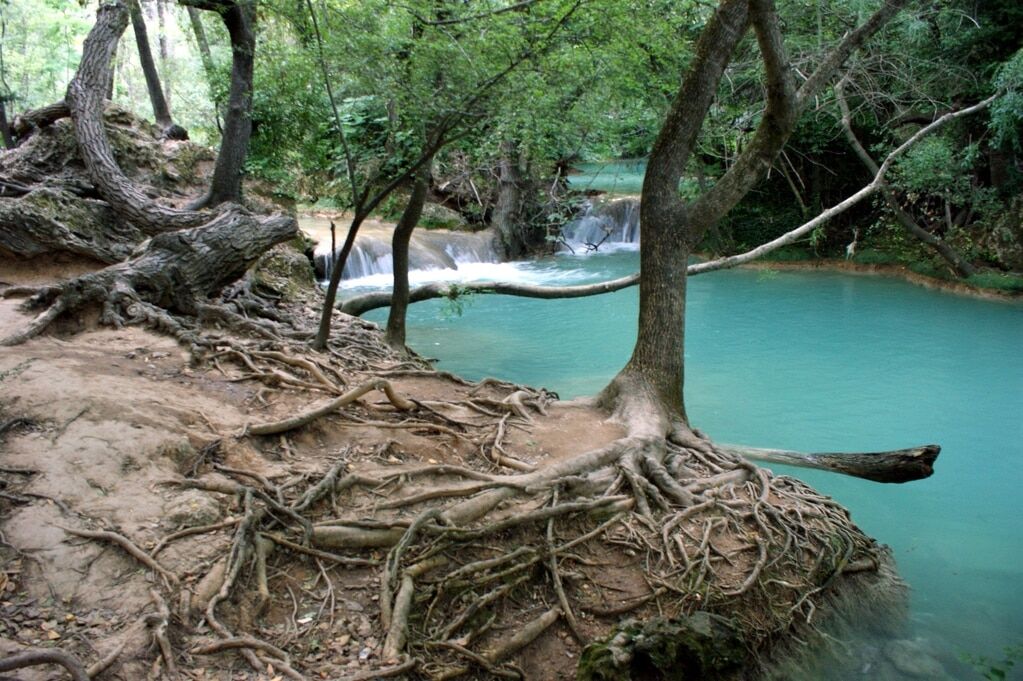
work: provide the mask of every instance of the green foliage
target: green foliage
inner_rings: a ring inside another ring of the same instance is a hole
[[[1019,50],[1007,61],[999,67],[994,80],[994,85],[1004,93],[992,106],[990,126],[994,136],[991,144],[998,147],[1007,146],[1017,153],[1023,152],[1023,50]]]
[[[444,320],[451,320],[462,316],[467,308],[475,302],[476,296],[471,290],[457,284],[451,284],[448,289],[439,312],[440,318]]]

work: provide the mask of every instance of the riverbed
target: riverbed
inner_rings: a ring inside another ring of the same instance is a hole
[[[959,659],[964,655],[984,655],[998,662],[1004,647],[1023,643],[1023,357],[1023,304],[975,299],[928,290],[891,278],[815,272],[733,270],[692,277],[688,294],[685,398],[692,423],[719,441],[806,451],[873,451],[936,442],[944,447],[932,478],[904,485],[886,485],[815,471],[786,469],[845,504],[864,531],[892,547],[901,573],[912,587],[911,630],[906,634],[939,659],[954,678],[981,678]],[[635,338],[637,291],[633,289],[598,297],[553,302],[494,296],[473,296],[456,305],[436,300],[411,306],[408,341],[419,353],[439,359],[438,367],[475,379],[490,375],[548,388],[567,398],[597,392],[627,360]],[[567,255],[531,263],[502,264],[494,277],[543,284],[583,283],[623,275],[638,268],[638,254],[630,248],[583,257]],[[345,282],[348,293],[380,285],[379,279]],[[462,275],[476,279],[487,274],[484,268]],[[366,316],[383,321],[385,309]]]

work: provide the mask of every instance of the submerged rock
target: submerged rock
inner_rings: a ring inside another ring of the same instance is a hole
[[[884,648],[884,654],[896,669],[903,674],[915,677],[936,680],[950,679],[939,661],[924,651],[918,642],[905,639],[888,642]]]

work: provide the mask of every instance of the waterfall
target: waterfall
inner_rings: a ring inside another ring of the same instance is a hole
[[[611,200],[587,202],[581,215],[564,226],[562,232],[568,250],[580,253],[611,248],[620,248],[627,244],[635,246],[640,242],[640,201],[634,198],[623,198]]]
[[[495,263],[499,261],[494,242],[495,236],[492,231],[466,232],[443,230],[416,230],[412,235],[409,247],[409,272],[423,271],[458,270],[460,265],[475,263]],[[393,273],[391,242],[393,226],[367,223],[361,228],[342,274],[343,279],[349,280]],[[328,279],[333,269],[335,254],[331,253],[329,228],[324,220],[303,218],[300,225],[317,243],[313,253],[316,276],[321,280]],[[339,252],[344,239],[344,229],[339,229],[336,236],[336,247]]]

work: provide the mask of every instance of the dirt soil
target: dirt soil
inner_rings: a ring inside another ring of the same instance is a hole
[[[240,511],[235,496],[168,484],[189,474],[204,446],[253,422],[285,417],[324,397],[312,390],[271,389],[257,380],[239,380],[241,371],[192,366],[189,353],[171,338],[138,328],[96,328],[86,319],[64,325],[77,333],[48,335],[0,351],[0,509],[0,656],[31,647],[59,646],[91,664],[124,644],[125,648],[101,678],[138,679],[151,675],[156,656],[146,636],[146,617],[155,608],[149,592],[160,585],[154,575],[115,545],[70,535],[64,528],[115,530],[148,552],[177,529],[224,523],[225,528],[172,541],[157,556],[164,567],[195,588],[227,549]],[[324,565],[303,556],[272,569],[273,604],[252,629],[286,649],[319,679],[376,667],[385,635],[379,628],[379,570],[336,567],[326,588]],[[350,423],[329,416],[286,437],[227,441],[219,465],[253,472],[283,485],[322,476],[345,452],[371,453],[385,464],[470,464],[479,451],[454,438]],[[510,428],[506,446],[534,466],[610,442],[622,435],[622,429],[588,406],[556,406],[530,429]],[[528,679],[573,678],[579,647],[560,623],[516,657]],[[181,678],[210,679],[281,678],[273,672],[254,674],[237,654],[194,655],[187,648],[176,650]],[[438,376],[410,376],[391,380],[399,391],[422,400],[464,399],[470,387]],[[0,277],[5,283],[38,285],[62,273],[88,271],[89,263],[40,263],[3,266]],[[612,604],[645,594],[646,586],[624,573],[620,584],[609,571],[601,601]],[[0,299],[0,336],[29,320],[18,308],[19,299]],[[17,672],[22,679],[65,678],[51,668],[37,667]],[[374,469],[373,458],[352,457],[356,468]],[[365,405],[367,419],[382,406]]]

